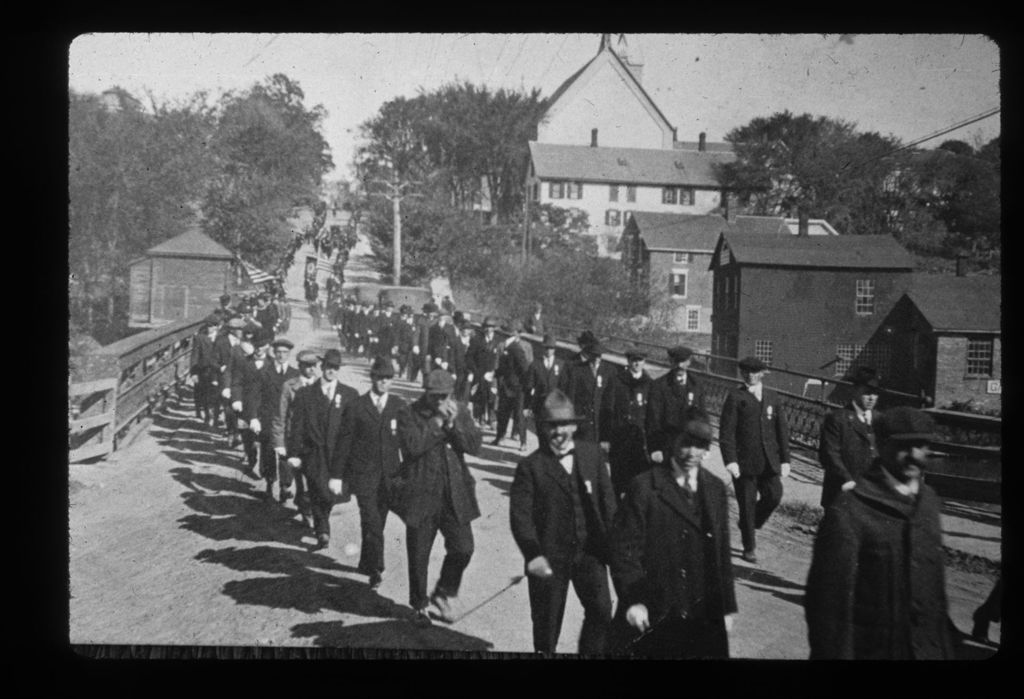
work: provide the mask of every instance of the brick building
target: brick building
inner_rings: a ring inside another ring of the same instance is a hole
[[[889,339],[877,333],[880,322],[910,287],[914,259],[891,236],[812,236],[760,233],[740,233],[729,231],[720,235],[710,265],[713,275],[712,354],[727,357],[757,356],[773,367],[820,376],[842,377],[855,365],[873,365],[884,376],[889,376],[893,351]],[[800,394],[806,385],[802,378],[779,375],[773,378],[773,386]]]
[[[887,386],[908,393],[923,394],[937,407],[948,407],[953,403],[970,403],[973,407],[989,410],[1001,409],[1001,278],[996,276],[962,276],[913,274],[911,287],[884,319],[877,334],[888,337],[893,350],[891,369],[887,378]]]

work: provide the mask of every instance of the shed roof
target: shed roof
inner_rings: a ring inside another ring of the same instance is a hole
[[[529,142],[532,162],[536,176],[542,179],[563,179],[584,181],[634,184],[721,187],[712,169],[713,164],[734,161],[735,154],[728,152],[703,152],[668,149],[650,149],[584,146],[541,143]]]
[[[788,232],[780,234],[756,233],[740,233],[729,231],[722,234],[718,242],[711,264],[712,268],[718,266],[723,246],[728,246],[734,259],[741,264],[768,266],[793,267],[887,269],[911,271],[915,263],[913,258],[895,239],[888,235],[804,236],[796,236]]]
[[[658,213],[638,211],[633,213],[633,220],[647,248],[651,250],[694,251],[713,252],[720,233],[727,228],[728,223],[722,216],[715,214],[698,215],[686,214]]]
[[[912,278],[912,285],[907,295],[936,332],[1001,332],[1001,276],[967,276],[915,274]]]
[[[224,247],[195,228],[182,234],[165,241],[147,250],[147,256],[166,257],[188,257],[214,259],[234,259],[234,255]]]

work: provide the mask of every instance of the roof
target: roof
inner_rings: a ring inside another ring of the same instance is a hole
[[[705,151],[724,152],[730,152],[734,151],[734,147],[732,143],[726,142],[717,142],[705,141]],[[673,145],[675,149],[682,150],[699,151],[699,141],[675,141]]]
[[[732,220],[732,230],[739,233],[762,234],[776,234],[789,232],[784,218],[782,217],[739,215]]]
[[[712,169],[712,164],[731,162],[736,156],[732,153],[683,151],[666,149],[645,149],[553,144],[531,141],[529,145],[535,174],[542,179],[566,179],[570,180],[634,184],[721,187]]]
[[[197,229],[192,229],[184,233],[163,242],[147,250],[147,256],[190,257],[213,259],[234,259],[234,255],[224,247],[201,232]]]
[[[912,285],[907,295],[936,332],[1001,332],[1001,276],[967,276],[914,274],[912,278]]]
[[[763,233],[741,233],[730,231],[722,233],[710,266],[717,267],[722,249],[726,244],[734,257],[739,264],[789,267],[801,267],[912,270],[915,265],[914,259],[892,236],[885,235],[805,236],[792,235],[788,232],[779,234]]]
[[[702,215],[658,213],[635,211],[632,218],[648,250],[695,251],[713,252],[720,233],[728,227],[728,223],[722,216],[715,214]]]

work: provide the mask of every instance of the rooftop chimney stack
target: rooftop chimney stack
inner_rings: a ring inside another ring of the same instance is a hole
[[[598,147],[598,128],[591,128],[591,147]]]
[[[698,147],[698,151],[702,152],[706,151],[706,132],[700,132],[699,135]]]
[[[809,217],[807,213],[803,211],[798,211],[798,236],[807,237],[809,234]]]

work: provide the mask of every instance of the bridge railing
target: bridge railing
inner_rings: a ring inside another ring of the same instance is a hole
[[[73,462],[107,455],[118,448],[120,444],[144,418],[160,408],[171,393],[183,384],[189,373],[192,345],[201,320],[183,320],[145,331],[102,347],[75,359],[75,374],[69,384],[69,460]]]

